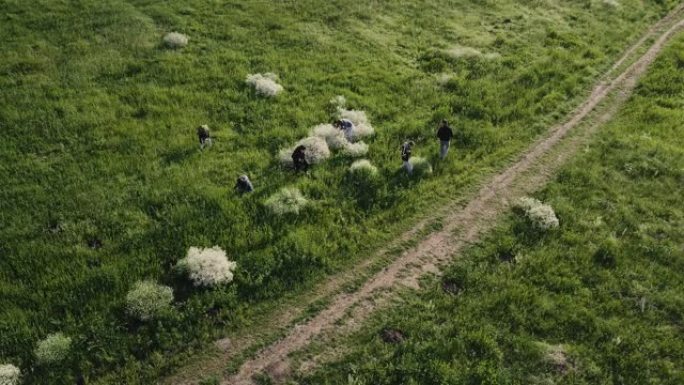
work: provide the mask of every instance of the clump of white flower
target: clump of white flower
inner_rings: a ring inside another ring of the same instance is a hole
[[[330,157],[331,153],[327,143],[325,139],[314,136],[310,136],[299,141],[292,147],[281,150],[279,154],[279,158],[282,164],[289,167],[293,166],[292,154],[295,148],[301,145],[305,146],[305,158],[309,164],[318,164]]]
[[[251,86],[255,88],[256,92],[262,95],[266,96],[273,97],[283,91],[283,87],[277,83],[278,79],[277,75],[273,73],[266,73],[262,74],[248,74],[246,79],[246,83]]]
[[[375,167],[369,160],[364,159],[358,160],[352,163],[350,167],[350,172],[354,173],[354,174],[358,173],[362,174],[375,175],[378,173],[377,167]]]
[[[426,176],[431,174],[433,170],[431,165],[427,159],[419,156],[415,156],[408,159],[412,166],[412,175],[417,177],[421,177]]]
[[[210,248],[189,247],[187,256],[178,262],[177,267],[188,274],[189,277],[195,286],[208,287],[213,287],[232,282],[234,277],[234,271],[237,267],[237,263],[228,259],[224,250],[217,246]]]
[[[516,207],[520,208],[525,214],[528,219],[532,222],[534,226],[542,230],[547,230],[554,229],[559,227],[559,221],[553,209],[550,205],[544,204],[540,201],[534,198],[528,197],[522,197],[516,203]]]
[[[44,339],[39,342],[34,352],[38,362],[42,364],[47,364],[56,363],[65,359],[67,356],[71,348],[72,339],[61,333],[56,333],[49,335]]]
[[[367,154],[369,148],[367,144],[362,141],[352,142],[346,139],[343,131],[331,124],[321,124],[311,128],[310,135],[313,136],[323,138],[326,142],[330,149],[341,150],[346,155],[353,157],[359,157]],[[356,133],[356,127],[354,131]]]
[[[177,48],[182,48],[187,46],[189,40],[187,36],[183,34],[175,32],[171,32],[166,34],[163,38],[163,42],[167,47],[176,49]]]
[[[287,187],[281,189],[281,190],[266,200],[265,205],[268,207],[270,211],[277,215],[292,214],[298,214],[308,203],[308,201],[297,188]]]
[[[20,369],[15,366],[11,364],[4,364],[0,366],[0,385],[18,385],[19,383],[21,372],[20,374]]]
[[[147,320],[155,318],[162,314],[169,309],[173,300],[173,292],[171,288],[167,286],[161,285],[151,281],[138,281],[128,293],[126,297],[126,309],[128,314],[141,320]]]
[[[335,107],[340,108],[344,108],[346,105],[346,99],[343,95],[338,95],[330,99],[329,104]]]
[[[347,119],[351,121],[354,125],[354,129],[352,133],[352,141],[360,139],[366,137],[374,135],[374,129],[370,123],[366,114],[364,111],[354,110],[347,110],[343,108],[338,108],[337,112],[339,118],[343,119]]]
[[[615,7],[617,7],[616,8],[620,6],[620,4],[618,0],[602,0],[602,3],[608,6]]]
[[[345,155],[352,157],[359,157],[363,156],[367,154],[369,149],[368,145],[362,141],[357,142],[353,143],[348,142],[343,148],[342,151]]]
[[[341,149],[347,146],[349,143],[345,137],[343,131],[337,128],[331,124],[319,124],[311,129],[310,136],[313,136],[323,138],[331,149]]]

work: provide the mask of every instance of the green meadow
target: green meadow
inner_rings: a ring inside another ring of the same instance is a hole
[[[560,223],[559,229],[544,232],[534,227],[520,213],[513,209],[487,237],[455,259],[442,278],[427,280],[423,290],[405,293],[388,311],[375,315],[366,327],[337,348],[346,354],[298,383],[307,384],[546,384],[684,384],[684,340],[681,333],[684,320],[684,206],[682,202],[684,172],[684,35],[680,37],[661,55],[618,116],[598,133],[580,156],[560,171],[555,180],[534,196],[553,207]],[[383,330],[396,330],[404,336],[402,343],[388,344],[382,340]]]
[[[71,384],[80,373],[89,381],[109,375],[112,383],[147,384],[173,369],[189,353],[201,351],[210,341],[251,324],[254,309],[276,308],[281,297],[305,290],[328,275],[352,266],[433,210],[473,189],[481,179],[502,167],[580,101],[629,44],[678,2],[671,0],[574,1],[456,0],[294,1],[0,0],[0,134],[0,362],[20,367],[24,384]],[[587,302],[591,292],[581,288],[584,260],[554,255],[564,237],[591,237],[580,246],[589,249],[602,235],[613,233],[621,250],[639,250],[635,239],[666,234],[662,241],[648,240],[652,266],[639,259],[643,254],[624,252],[615,269],[598,269],[589,279],[606,279],[623,298],[645,293],[648,309],[679,319],[676,291],[649,291],[668,283],[650,278],[643,287],[617,279],[614,272],[664,274],[673,282],[681,282],[663,266],[675,227],[656,222],[644,230],[638,226],[657,209],[681,225],[681,212],[673,210],[677,177],[681,186],[681,169],[662,154],[677,154],[677,131],[651,128],[680,115],[682,100],[666,64],[678,60],[674,49],[640,90],[639,106],[646,108],[651,97],[663,104],[632,117],[649,117],[650,137],[605,137],[603,144],[627,159],[632,174],[606,167],[606,175],[634,182],[620,185],[591,173],[605,172],[599,166],[570,168],[562,177],[598,185],[583,192],[594,199],[608,193],[639,202],[638,211],[620,200],[577,201],[596,211],[605,204],[601,227],[587,234],[573,216],[595,223],[560,193],[572,185],[557,183],[546,193],[563,220],[562,231],[548,237],[523,239],[533,271],[551,268],[551,293],[528,297],[549,307],[537,319],[539,331],[549,331],[555,316],[588,333],[577,347],[590,343],[600,318],[585,303],[570,306],[568,289]],[[372,184],[353,179],[348,171],[353,159],[338,153],[306,174],[297,174],[279,164],[277,153],[307,135],[311,126],[332,121],[329,99],[342,94],[351,108],[365,111],[375,129],[367,158],[380,170]],[[174,267],[191,246],[207,247],[219,245],[238,266],[232,283],[216,289],[197,289]],[[125,296],[137,281],[150,279],[173,288],[173,309],[160,318],[143,323],[125,314]],[[309,203],[298,215],[277,216],[263,204],[282,187],[297,187]],[[512,287],[504,296],[526,296],[513,281],[521,269],[496,265],[486,247],[465,260],[489,262],[468,268],[490,280],[500,270]],[[399,144],[408,138],[416,142],[414,153],[431,161],[435,172],[423,178],[408,178],[400,168]],[[62,333],[73,340],[65,359],[57,365],[37,362],[36,343],[52,333]],[[276,72],[285,91],[273,98],[262,97],[244,82],[248,74]],[[447,161],[439,162],[434,129],[442,118],[448,118],[457,134]],[[451,303],[475,299],[476,286],[453,300],[431,292],[442,310],[422,315],[446,314]],[[194,130],[201,123],[211,127],[215,145],[200,152]],[[188,35],[190,44],[180,49],[168,49],[161,38],[173,30]],[[243,197],[232,191],[237,175],[248,173],[257,191]],[[621,302],[615,299],[595,311],[603,314]],[[499,349],[512,349],[533,339],[528,336]],[[635,151],[634,143],[649,147],[657,156]],[[639,342],[624,334],[623,343],[633,347]],[[602,366],[605,359],[597,356],[587,361]],[[592,160],[604,160],[596,146]],[[564,330],[545,338],[561,340]],[[654,197],[637,199],[637,191]],[[533,249],[548,244],[547,253]],[[664,359],[657,370],[668,370]]]

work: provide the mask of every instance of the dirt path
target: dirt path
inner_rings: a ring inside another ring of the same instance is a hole
[[[496,176],[482,187],[471,202],[446,217],[442,229],[430,235],[415,247],[408,250],[384,269],[369,279],[357,291],[337,295],[327,307],[311,319],[292,328],[285,337],[260,351],[257,355],[245,362],[236,374],[221,383],[234,385],[253,384],[252,378],[259,374],[266,374],[278,382],[290,375],[289,354],[303,349],[313,341],[334,335],[344,318],[357,325],[378,307],[377,296],[403,286],[416,287],[419,278],[427,273],[434,273],[480,235],[494,225],[496,217],[507,209],[510,201],[543,185],[565,160],[576,152],[583,137],[579,135],[559,145],[568,133],[593,113],[597,114],[587,131],[587,136],[600,124],[610,119],[619,106],[629,97],[639,77],[644,73],[668,40],[684,26],[684,21],[679,18],[684,6],[680,6],[667,17],[656,24],[613,66],[607,75],[623,64],[651,37],[659,37],[645,54],[612,81],[603,81],[596,86],[588,99],[573,112],[568,121],[550,129],[547,136],[533,144],[515,163]],[[602,101],[608,103],[600,111],[594,112]],[[609,95],[614,91],[619,91],[613,96]]]

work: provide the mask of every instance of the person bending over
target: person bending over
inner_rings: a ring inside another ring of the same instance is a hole
[[[309,165],[306,159],[305,153],[306,147],[302,145],[297,146],[292,154],[293,164],[295,171],[307,171],[309,166]]]
[[[254,188],[250,180],[247,175],[240,175],[237,179],[236,183],[235,188],[238,192],[242,194],[246,193],[250,193],[254,191]]]
[[[413,166],[410,162],[410,158],[412,154],[412,146],[415,144],[411,141],[407,141],[402,144],[401,149],[401,158],[403,162],[403,167],[407,170],[408,174],[412,174]]]
[[[344,135],[347,140],[351,142],[353,138],[354,126],[353,122],[348,119],[341,119],[337,121],[336,121],[334,125],[334,126],[343,131]]]

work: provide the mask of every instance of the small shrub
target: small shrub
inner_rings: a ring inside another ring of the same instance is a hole
[[[346,155],[353,157],[360,157],[366,155],[368,152],[369,148],[367,144],[361,141],[353,143],[349,143],[343,148],[342,152]]]
[[[358,174],[373,175],[371,176],[377,175],[378,171],[376,167],[368,160],[362,159],[363,160],[358,160],[352,163],[350,167],[350,172],[354,174]]]
[[[254,87],[257,93],[269,97],[273,97],[283,91],[283,87],[277,83],[278,79],[277,75],[270,73],[266,73],[264,74],[251,74],[247,75],[246,82],[249,85]]]
[[[426,158],[415,156],[417,157],[411,157],[409,160],[413,167],[412,176],[419,177],[429,176],[432,172],[432,166]]]
[[[293,167],[293,162],[291,157],[292,153],[297,146],[302,145],[306,146],[305,155],[306,159],[309,164],[318,164],[330,157],[331,153],[327,143],[325,139],[319,137],[312,136],[303,139],[299,141],[292,147],[281,150],[279,154],[279,158],[282,164],[289,167]]]
[[[61,333],[56,333],[47,336],[45,339],[39,342],[34,352],[39,364],[50,364],[59,362],[65,359],[70,351],[72,340],[71,338],[66,336]]]
[[[343,95],[338,95],[330,99],[329,104],[337,108],[345,108],[346,106],[346,99]]]
[[[265,204],[269,209],[272,212],[277,215],[292,214],[298,214],[308,203],[308,201],[297,188],[287,187],[282,189],[266,200]]]
[[[151,281],[140,281],[135,283],[134,287],[128,293],[126,297],[126,309],[129,315],[144,321],[158,317],[170,308],[173,300],[173,292],[171,288],[167,286],[161,285]]]
[[[195,286],[204,287],[214,287],[232,282],[234,277],[234,271],[237,267],[237,263],[233,261],[229,261],[224,250],[217,246],[210,248],[189,247],[187,256],[178,262],[177,267],[186,273]]]
[[[189,40],[187,36],[183,34],[175,32],[171,32],[166,34],[163,38],[163,42],[167,47],[175,49],[180,48],[187,46]]]
[[[554,229],[559,227],[559,221],[553,209],[550,205],[544,204],[540,201],[534,198],[524,197],[517,201],[516,206],[522,210],[535,227],[544,230]]]
[[[330,149],[342,149],[346,147],[349,143],[345,137],[343,131],[335,127],[331,124],[321,124],[312,128],[310,132],[310,136],[315,137],[324,138]]]
[[[20,378],[20,370],[15,366],[11,364],[4,364],[0,366],[0,385],[18,385]]]

